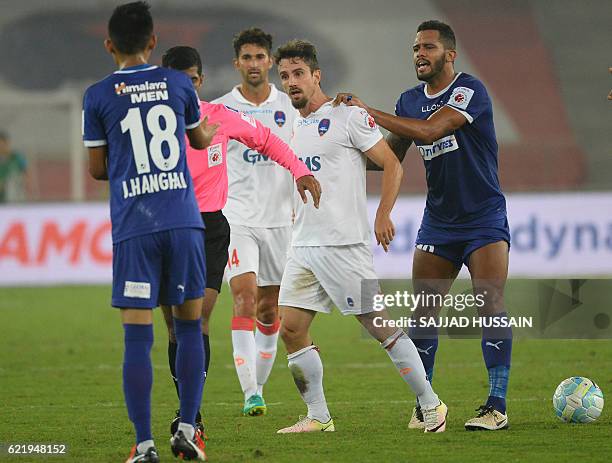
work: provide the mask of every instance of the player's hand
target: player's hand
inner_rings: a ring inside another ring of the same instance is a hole
[[[314,207],[318,209],[321,195],[321,184],[317,181],[313,175],[306,175],[299,178],[296,182],[298,191],[302,200],[305,205],[307,202],[306,190],[309,191],[313,199]]]
[[[209,146],[213,139],[220,125],[219,123],[213,124],[208,124],[208,116],[205,116],[201,122],[200,127],[204,136],[206,140],[206,146]]]
[[[338,93],[336,97],[333,102],[333,106],[337,106],[341,103],[345,103],[348,106],[357,106],[362,108],[369,112],[369,107],[365,103],[352,93]]]
[[[395,234],[395,230],[394,225],[388,213],[381,213],[379,210],[376,214],[375,223],[374,222],[375,233],[377,244],[382,246],[385,252],[388,252],[389,247],[391,242],[394,238]]]

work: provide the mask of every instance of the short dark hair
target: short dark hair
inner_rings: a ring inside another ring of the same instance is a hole
[[[144,51],[153,33],[153,20],[150,12],[150,8],[149,4],[143,1],[138,1],[121,5],[116,7],[108,23],[108,30],[109,36],[115,48],[121,53],[129,55]]]
[[[202,75],[202,63],[200,55],[196,49],[188,46],[176,46],[167,50],[162,57],[162,67],[171,68],[176,70],[183,71],[195,66],[197,66],[198,75]]]
[[[3,130],[0,130],[0,140],[7,141],[11,140],[8,134],[8,133]]]
[[[418,32],[426,30],[435,30],[439,32],[440,40],[446,49],[451,50],[456,50],[456,40],[455,35],[451,27],[447,24],[437,20],[429,20],[423,22],[418,26],[417,31]]]
[[[241,47],[246,44],[252,44],[265,48],[270,56],[272,48],[272,35],[268,34],[259,28],[253,27],[242,31],[235,35],[233,39],[233,45],[236,58],[238,58],[240,53]]]
[[[318,62],[316,49],[313,44],[305,40],[294,39],[286,43],[277,49],[274,55],[274,58],[277,66],[282,59],[299,58],[303,60],[309,67],[312,72],[320,68]]]

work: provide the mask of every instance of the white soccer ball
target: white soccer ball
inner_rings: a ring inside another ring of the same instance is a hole
[[[583,377],[573,377],[563,380],[556,389],[553,398],[553,404],[556,415],[563,421],[577,423],[589,423],[595,421],[600,415],[603,409],[604,403],[603,392],[594,382],[587,378]]]

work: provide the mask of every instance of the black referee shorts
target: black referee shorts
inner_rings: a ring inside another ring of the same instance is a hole
[[[230,239],[230,227],[228,221],[221,211],[205,212],[201,213],[204,224],[206,228],[205,233],[206,273],[206,287],[220,291],[224,272],[228,259],[228,250]]]

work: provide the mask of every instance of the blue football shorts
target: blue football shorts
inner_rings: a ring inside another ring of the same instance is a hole
[[[415,247],[419,249],[442,257],[452,262],[456,268],[461,268],[463,264],[468,265],[470,255],[476,250],[489,244],[501,241],[506,241],[510,247],[510,233],[507,218],[493,220],[485,224],[474,227],[444,227],[422,223],[417,235]]]
[[[154,308],[160,304],[171,305],[181,305],[185,300],[202,298],[206,284],[206,268],[204,240],[204,230],[195,228],[178,228],[139,236],[113,244],[113,277],[112,306],[119,308]]]

